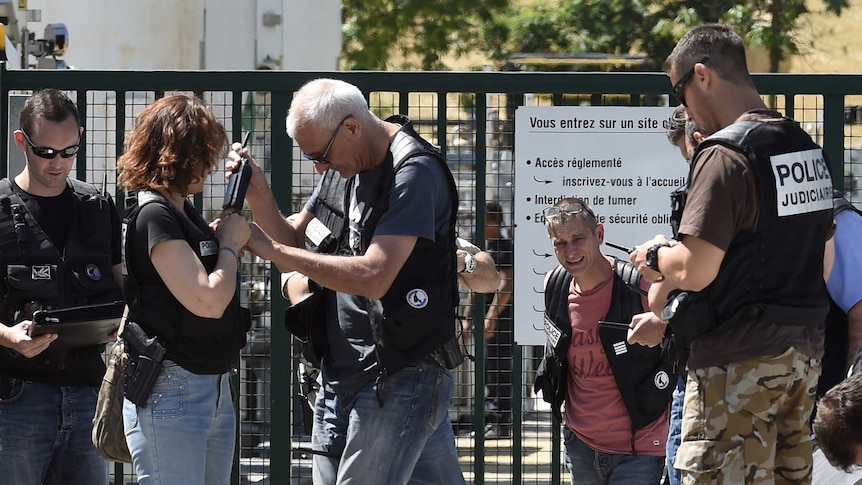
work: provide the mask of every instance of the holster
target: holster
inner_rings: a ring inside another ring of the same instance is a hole
[[[138,406],[145,408],[156,380],[162,369],[162,364],[167,350],[154,338],[149,338],[140,326],[133,322],[126,322],[122,337],[126,343],[130,356],[124,372],[124,397]]]
[[[463,363],[464,357],[459,345],[458,336],[455,335],[438,349],[432,352],[431,356],[446,369],[454,369]]]

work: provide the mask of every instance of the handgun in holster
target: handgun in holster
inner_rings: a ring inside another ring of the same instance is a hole
[[[134,322],[126,322],[122,335],[130,355],[124,371],[124,395],[131,402],[143,408],[146,406],[156,380],[162,369],[162,362],[165,356],[166,350],[154,337],[150,339],[140,326]]]
[[[436,360],[447,369],[453,369],[461,365],[464,361],[464,357],[459,345],[458,336],[454,336],[433,353]]]

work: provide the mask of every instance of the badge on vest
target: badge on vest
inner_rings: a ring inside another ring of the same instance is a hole
[[[548,340],[553,348],[556,348],[558,344],[562,334],[560,330],[554,326],[552,321],[546,316],[544,319],[544,329]]]
[[[407,294],[406,299],[407,303],[412,307],[418,309],[424,308],[429,303],[429,298],[427,294],[424,290],[418,288],[412,290]]]
[[[332,233],[330,229],[317,218],[315,216],[307,225],[305,234],[310,242],[319,247]]]
[[[31,267],[31,280],[51,280],[51,265],[45,265],[37,266],[35,265]]]
[[[820,148],[789,153],[770,157],[775,178],[778,216],[781,217],[832,209],[832,183],[828,165]]]
[[[662,370],[655,374],[654,379],[654,383],[656,388],[662,390],[666,389],[670,383],[670,377],[667,372]]]
[[[200,241],[199,245],[200,253],[201,257],[209,256],[218,253],[218,244],[214,241],[208,240],[206,241]]]
[[[102,277],[101,273],[98,267],[94,264],[88,264],[85,269],[85,272],[88,278],[94,281],[101,281]]]

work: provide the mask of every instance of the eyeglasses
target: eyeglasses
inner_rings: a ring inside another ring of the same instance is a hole
[[[315,157],[305,153],[303,153],[303,157],[314,162],[323,164],[327,164],[331,163],[327,159],[328,154],[344,122],[348,119],[352,117],[352,114],[349,114],[343,118],[336,127],[323,153],[319,157]]]
[[[709,60],[708,56],[704,56],[701,60],[697,61],[672,87],[672,94],[679,100],[682,105],[687,107],[684,94],[686,85],[690,80],[694,74],[696,65],[705,63]]]
[[[38,157],[46,159],[53,159],[59,154],[61,158],[70,158],[76,155],[80,147],[80,137],[78,143],[60,150],[49,147],[38,146],[34,144],[25,131],[21,130],[24,137],[32,152]]]
[[[543,212],[546,221],[550,222],[563,216],[570,217],[585,212],[595,219],[595,215],[593,211],[580,202],[572,202],[567,204],[545,208]]]

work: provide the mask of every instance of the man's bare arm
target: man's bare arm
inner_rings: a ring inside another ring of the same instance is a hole
[[[340,292],[373,298],[381,298],[389,289],[415,246],[417,240],[416,236],[375,236],[364,255],[351,257],[319,254],[275,241],[259,228],[253,225],[252,237],[249,241],[249,249],[260,257],[271,261],[283,272],[298,271],[323,286]]]
[[[460,282],[471,290],[483,293],[489,293],[495,291],[499,284],[500,280],[500,275],[496,268],[495,263],[491,255],[484,251],[479,251],[473,254],[477,264],[475,270],[471,273],[461,273],[465,266],[465,256],[468,252],[459,248],[456,255]]]

